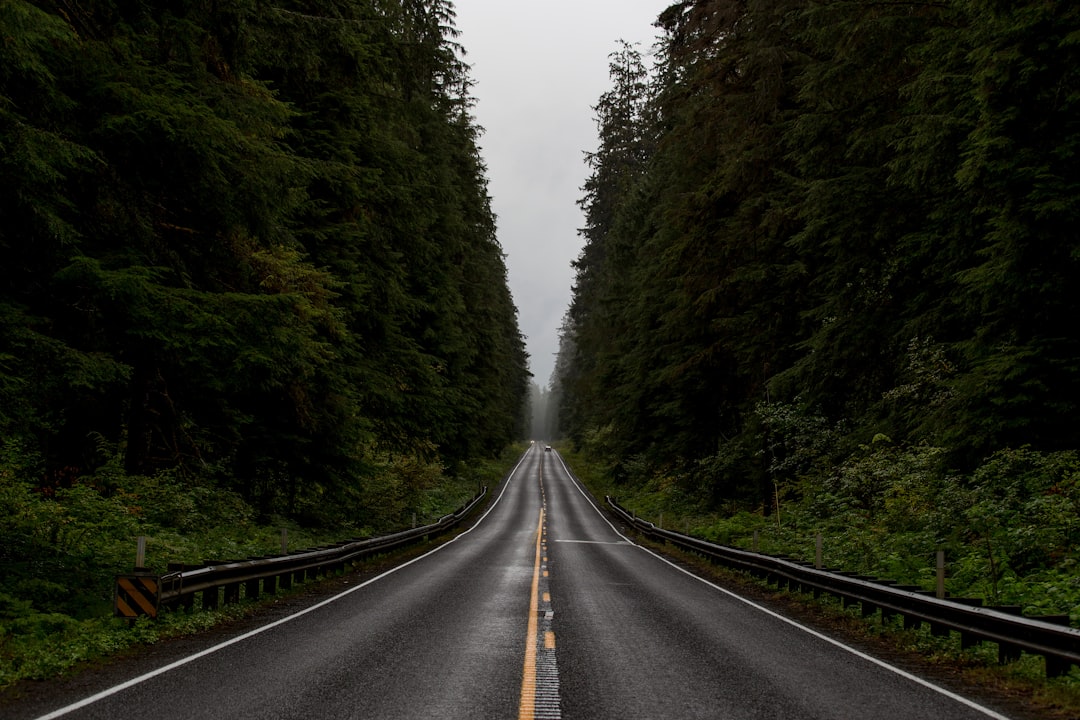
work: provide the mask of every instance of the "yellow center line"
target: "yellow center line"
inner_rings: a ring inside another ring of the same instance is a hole
[[[538,597],[541,557],[541,543],[544,525],[544,510],[541,508],[538,522],[534,568],[532,580],[526,644],[518,720],[533,720],[535,715],[536,679],[537,636],[538,628]]]

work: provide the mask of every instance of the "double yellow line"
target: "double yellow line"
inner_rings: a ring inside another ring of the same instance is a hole
[[[518,720],[533,720],[535,716],[536,686],[537,675],[536,667],[539,600],[538,596],[541,567],[541,548],[543,536],[544,511],[541,507],[536,535],[535,561],[532,580],[525,653]],[[554,647],[554,633],[548,633],[551,637],[545,637],[545,646]]]

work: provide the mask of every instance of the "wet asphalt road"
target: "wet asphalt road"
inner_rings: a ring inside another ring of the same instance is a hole
[[[562,716],[566,718],[670,718],[747,719],[958,720],[995,717],[875,664],[690,575],[630,542],[603,519],[569,476],[558,456],[548,462],[543,475],[547,498],[552,602],[555,616]]]
[[[469,532],[396,570],[360,584],[300,615],[272,618],[273,624],[230,636],[185,641],[184,650],[123,662],[82,682],[64,682],[57,694],[36,693],[26,700],[0,706],[0,717],[10,720],[41,717],[90,718],[152,717],[158,720],[201,718],[468,718],[472,720],[558,716],[591,720],[641,718],[815,718],[964,720],[997,717],[887,669],[700,580],[627,541],[597,510],[569,475],[558,455],[536,446],[527,453],[487,513]],[[70,705],[104,692],[108,695],[73,709]]]

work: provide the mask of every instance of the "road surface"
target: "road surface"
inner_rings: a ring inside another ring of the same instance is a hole
[[[482,518],[466,533],[407,563],[294,612],[233,632],[188,640],[75,681],[58,682],[56,694],[40,694],[0,707],[0,715],[10,720],[36,718],[273,719],[560,718],[590,720],[639,718],[782,719],[971,720],[1004,716],[866,656],[698,578],[631,542],[605,519],[568,472],[557,452],[535,445],[523,457]]]

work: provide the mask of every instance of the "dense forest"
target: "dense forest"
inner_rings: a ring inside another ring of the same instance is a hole
[[[558,404],[556,395],[549,387],[545,389],[533,381],[530,385],[529,402],[528,401],[529,414],[528,437],[538,440],[550,440],[558,437]]]
[[[639,47],[624,44],[611,55],[611,86],[595,106],[599,137],[581,199],[585,222],[572,303],[565,318],[552,393],[560,398],[560,432],[606,466],[626,490],[653,486],[704,508],[749,508],[768,516],[798,505],[802,520],[875,533],[923,532],[920,548],[976,542],[995,579],[1049,563],[1073,563],[1080,534],[1080,295],[1074,286],[1080,272],[1080,4],[1058,1],[685,0],[662,13],[652,65]]]
[[[454,473],[465,459],[494,457],[524,433],[529,372],[478,149],[468,71],[449,0],[302,0],[213,2],[8,0],[0,3],[0,561],[4,569],[0,591],[34,599],[69,594],[50,570],[110,563],[101,543],[115,536],[126,544],[155,526],[204,532],[216,525],[286,519],[322,527],[379,528],[407,520],[410,506],[399,497]],[[31,592],[47,576],[54,587]]]

